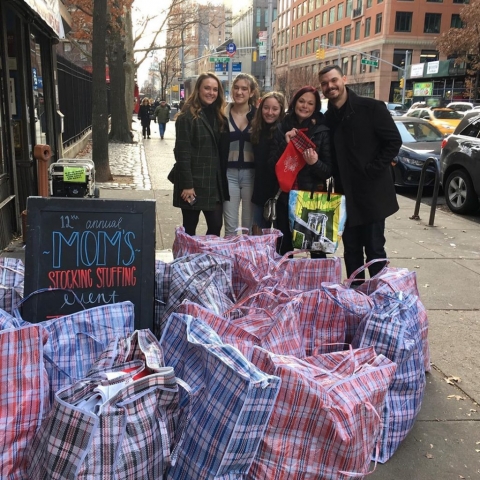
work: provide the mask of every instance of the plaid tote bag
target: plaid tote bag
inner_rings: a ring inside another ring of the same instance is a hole
[[[125,301],[80,311],[76,313],[45,321],[40,323],[46,330],[49,336],[44,348],[45,365],[49,377],[50,389],[50,397],[53,402],[53,396],[56,391],[85,377],[90,368],[100,355],[115,338],[129,336],[134,330],[134,305],[129,301]],[[25,320],[23,324],[29,324]],[[17,309],[16,314],[20,316]]]
[[[13,313],[13,307],[20,301],[23,296],[24,288],[24,263],[19,259],[4,257],[0,257],[0,308],[8,313]]]
[[[290,480],[319,479],[345,480],[353,478],[362,478],[369,473],[371,452],[376,444],[381,426],[380,415],[388,388],[396,368],[395,364],[382,355],[377,355],[373,348],[345,351],[313,356],[302,359],[277,355],[255,347],[252,362],[260,369],[271,375],[278,375],[281,379],[280,392],[260,447],[246,479]]]
[[[417,283],[417,276],[415,271],[410,271],[405,268],[389,267],[389,261],[385,259],[375,259],[353,272],[349,279],[343,282],[348,288],[358,275],[374,263],[379,262],[385,262],[384,268],[373,277],[366,280],[358,286],[358,291],[361,291],[368,295],[373,295],[376,291],[393,294],[397,291],[407,295],[413,294],[417,296],[418,321],[422,340],[422,348],[424,359],[424,365],[425,371],[430,371],[430,354],[428,338],[428,318],[427,311],[420,298]]]
[[[176,427],[172,412],[178,410],[178,383],[172,368],[167,367],[135,380],[144,368],[143,361],[134,361],[105,370],[100,374],[86,378],[56,393],[51,413],[41,426],[32,445],[30,453],[29,480],[72,480],[111,479],[120,480],[143,479],[161,479],[171,459]]]
[[[219,336],[204,322],[188,315],[172,314],[161,339],[166,364],[174,368],[177,376],[186,382],[192,390],[191,414],[185,428],[185,435],[178,445],[176,458],[166,475],[169,480],[190,480],[194,479],[211,480],[242,480],[249,469],[264,433],[279,389],[279,377],[265,374],[253,365],[235,348],[222,342]]]
[[[47,339],[47,332],[39,325],[34,325],[0,331],[0,478],[11,480],[23,480],[27,478],[27,458],[26,451],[50,406],[48,399],[48,378],[44,367],[43,356],[43,346]]]
[[[390,386],[382,415],[382,428],[380,450],[378,461],[385,462],[392,456],[413,426],[420,410],[426,386],[426,382],[420,330],[418,320],[417,299],[415,295],[405,296],[400,293],[389,296],[378,292],[373,297],[376,306],[371,313],[361,323],[351,344],[356,348],[372,346],[378,354],[382,354],[397,364],[397,370]]]

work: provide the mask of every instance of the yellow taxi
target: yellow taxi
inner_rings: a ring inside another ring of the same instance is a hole
[[[462,119],[464,115],[452,109],[436,107],[437,108],[419,108],[407,113],[407,116],[424,119],[428,121],[433,125],[439,129],[442,134],[449,134],[453,132]]]

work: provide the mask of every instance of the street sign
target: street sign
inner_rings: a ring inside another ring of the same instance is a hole
[[[230,61],[230,57],[210,57],[209,60],[209,62],[218,63],[229,63]]]
[[[364,58],[361,59],[361,64],[363,65],[367,65],[375,67],[378,67],[378,60],[371,60]]]
[[[241,72],[241,62],[234,62],[232,65],[232,72],[239,73]]]
[[[226,52],[229,57],[233,57],[235,55],[236,51],[236,44],[232,42],[232,43],[227,44],[226,48]]]

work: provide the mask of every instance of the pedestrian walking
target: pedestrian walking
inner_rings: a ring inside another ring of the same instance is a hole
[[[154,121],[158,123],[159,129],[160,138],[164,140],[164,136],[166,129],[166,125],[170,120],[170,113],[171,107],[167,104],[165,99],[161,99],[159,104],[156,108],[154,112]]]
[[[294,189],[315,192],[326,191],[326,180],[332,175],[332,167],[330,141],[330,135],[323,115],[320,110],[321,106],[320,96],[316,88],[312,86],[304,86],[296,92],[290,103],[285,117],[278,125],[274,139],[274,147],[269,158],[270,165],[273,170],[276,164],[281,157],[291,139],[301,130],[316,145],[316,149],[310,148],[305,150],[303,154],[306,163],[298,173],[294,185]],[[292,237],[288,213],[288,193],[282,192],[277,201],[277,216],[276,227],[283,232],[283,238],[278,250],[282,255],[293,250]],[[311,251],[312,258],[325,256],[324,252],[315,252]]]
[[[336,65],[330,65],[319,71],[319,80],[321,89],[328,102],[328,109],[325,116],[332,135],[334,150],[334,163],[336,174],[336,185],[341,187],[346,199],[347,219],[342,239],[344,247],[344,260],[348,277],[365,262],[387,257],[385,249],[385,219],[399,209],[390,167],[402,144],[401,137],[389,112],[383,102],[358,95],[346,86],[347,80],[340,67]],[[376,262],[368,269],[371,278],[384,267],[384,262]],[[363,272],[359,278],[364,278]]]
[[[275,173],[268,162],[269,155],[274,145],[274,136],[278,123],[285,117],[285,99],[283,94],[279,92],[268,92],[261,99],[257,110],[251,123],[251,142],[253,146],[255,173],[254,185],[252,197],[253,209],[253,227],[257,226],[262,229],[271,227],[271,223],[264,219],[263,214],[264,206],[268,199],[274,197],[278,190]]]
[[[224,203],[225,236],[234,235],[239,227],[250,230],[252,226],[253,205],[251,200],[253,191],[255,175],[253,149],[250,139],[250,132],[251,122],[255,113],[259,92],[257,83],[254,77],[248,74],[242,73],[236,76],[232,84],[232,94],[233,102],[228,105],[225,111],[229,127],[230,143],[227,172],[230,200]],[[239,217],[240,203],[242,212],[240,226]]]
[[[173,205],[182,209],[183,225],[187,234],[195,236],[201,210],[207,222],[207,234],[220,236],[223,220],[223,202],[229,199],[226,171],[226,164],[228,153],[228,123],[223,113],[224,105],[224,92],[218,77],[212,73],[203,73],[198,77],[193,91],[187,100],[175,123],[176,133],[175,151],[174,188]]]
[[[138,118],[141,121],[143,138],[147,138],[150,139],[150,133],[151,135],[150,126],[152,112],[149,100],[146,96],[142,101],[139,109]]]

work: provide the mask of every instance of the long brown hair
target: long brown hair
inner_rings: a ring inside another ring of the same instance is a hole
[[[255,144],[259,143],[261,131],[268,125],[271,125],[268,133],[268,138],[272,138],[278,122],[282,120],[285,114],[285,98],[283,94],[279,92],[274,91],[265,94],[261,99],[251,124],[251,143]],[[265,102],[268,98],[273,98],[277,100],[280,106],[280,114],[277,120],[272,124],[267,124],[264,119],[262,113],[262,109]]]
[[[203,81],[209,78],[216,80],[218,85],[218,93],[217,97],[213,103],[215,110],[215,116],[216,116],[220,131],[223,131],[225,122],[225,117],[223,113],[225,102],[223,87],[218,77],[214,73],[206,72],[199,75],[198,77],[193,91],[187,99],[180,113],[180,115],[184,114],[188,109],[196,120],[198,117],[203,106],[200,100],[199,93],[200,88]]]

